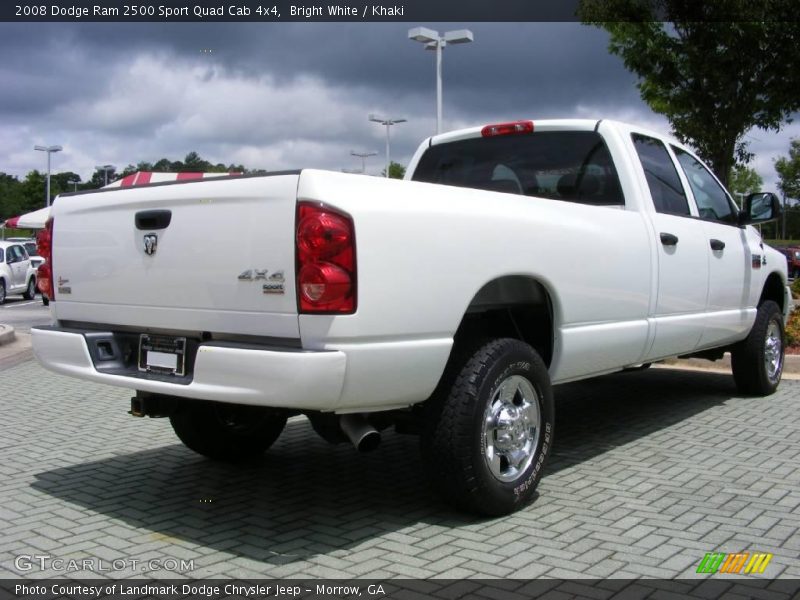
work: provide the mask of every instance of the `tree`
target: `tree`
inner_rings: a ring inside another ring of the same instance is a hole
[[[754,169],[740,165],[736,165],[731,172],[728,183],[728,188],[732,195],[736,198],[755,192],[761,191],[763,184],[763,179]]]
[[[76,182],[80,183],[81,177],[77,174],[70,171],[53,174],[51,176],[51,192],[54,197],[61,193],[72,192],[75,188],[72,182]]]
[[[390,160],[389,173],[389,178],[399,179],[403,179],[406,171],[406,168],[400,164]],[[381,173],[382,176],[386,177],[386,169],[384,168]]]
[[[22,214],[23,201],[21,184],[17,177],[0,172],[0,221]]]
[[[579,15],[585,23],[602,27],[610,33],[609,51],[623,58],[625,66],[639,77],[638,87],[643,99],[651,108],[669,119],[676,137],[693,146],[725,184],[734,164],[746,164],[752,157],[742,136],[752,127],[778,132],[800,105],[800,33],[795,0],[771,0],[767,2],[749,2],[745,0],[719,0],[699,3],[688,0],[581,0]]]
[[[779,187],[782,193],[788,198],[796,200],[800,200],[800,139],[793,139],[790,144],[789,157],[781,157],[775,161],[775,169],[779,176]]]
[[[33,170],[27,174],[25,178],[21,183],[21,204],[19,208],[21,214],[33,211],[42,208],[46,205],[46,174],[42,173],[37,170]],[[51,188],[51,195],[53,191]]]

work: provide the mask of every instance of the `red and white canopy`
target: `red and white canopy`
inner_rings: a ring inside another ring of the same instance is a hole
[[[49,218],[50,208],[46,207],[20,216],[13,217],[5,221],[3,226],[8,229],[14,229],[18,228],[29,229],[39,229],[44,228],[47,220]]]
[[[175,181],[193,180],[206,178],[225,177],[232,175],[239,175],[242,173],[214,173],[188,172],[172,173],[139,171],[135,173],[128,175],[104,187],[112,188],[119,187],[129,187],[148,184]]]
[[[178,173],[151,172],[141,171],[126,176],[104,187],[110,188],[131,187],[153,183],[190,180],[219,177],[224,177],[242,174],[237,172],[225,173],[182,172]],[[13,217],[5,221],[2,226],[8,229],[23,228],[39,229],[44,228],[50,213],[50,208],[46,207],[20,216]]]

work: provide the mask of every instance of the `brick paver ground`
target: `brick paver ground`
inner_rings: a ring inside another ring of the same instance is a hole
[[[346,445],[331,446],[317,437],[304,419],[294,419],[263,461],[236,467],[209,462],[187,450],[176,440],[167,420],[129,417],[129,392],[54,375],[30,361],[0,370],[0,577],[51,577],[63,574],[52,569],[21,571],[14,566],[16,556],[45,555],[62,560],[128,561],[120,571],[71,573],[67,576],[142,577],[176,576],[164,571],[142,571],[147,560],[193,560],[194,569],[183,577],[367,577],[371,578],[556,577],[691,577],[705,552],[761,551],[775,554],[764,576],[800,579],[800,381],[785,381],[776,395],[764,399],[738,398],[729,375],[661,369],[616,375],[557,388],[556,446],[534,505],[512,516],[485,521],[453,512],[430,495],[422,474],[417,438],[387,432],[379,450],[362,456]]]

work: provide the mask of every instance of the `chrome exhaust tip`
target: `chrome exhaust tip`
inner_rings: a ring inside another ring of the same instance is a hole
[[[340,417],[339,423],[342,430],[359,453],[371,451],[378,447],[381,441],[381,434],[373,427],[369,424],[364,416],[360,414],[348,414]]]

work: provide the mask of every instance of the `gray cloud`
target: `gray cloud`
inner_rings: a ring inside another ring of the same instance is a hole
[[[52,23],[48,24],[0,24],[0,52],[6,59],[0,70],[0,170],[20,175],[41,165],[43,156],[31,150],[34,143],[61,143],[66,150],[55,158],[55,170],[71,169],[88,178],[94,165],[109,162],[122,166],[139,160],[178,159],[193,149],[212,162],[236,162],[269,169],[309,166],[338,169],[358,167],[360,160],[349,156],[350,149],[383,151],[384,129],[367,121],[370,112],[407,117],[409,122],[392,128],[392,155],[405,163],[421,139],[432,133],[434,125],[434,56],[406,38],[407,23],[208,23],[202,24]],[[426,25],[439,30],[469,27],[475,34],[475,43],[444,49],[445,129],[507,119],[600,116],[623,118],[666,130],[667,124],[640,101],[634,78],[606,49],[608,36],[601,30],[574,23],[441,23]],[[789,146],[786,135],[762,134],[751,149],[779,153]],[[771,154],[759,155],[758,167],[769,168]],[[370,159],[369,172],[381,170],[382,158]]]

